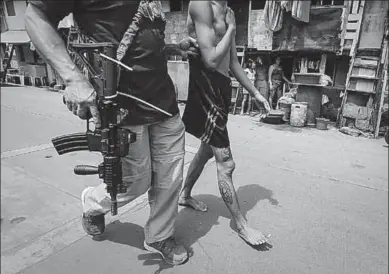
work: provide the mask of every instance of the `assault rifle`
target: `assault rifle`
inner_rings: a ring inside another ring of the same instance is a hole
[[[122,168],[121,157],[126,156],[129,152],[129,145],[136,141],[136,134],[126,129],[120,127],[120,121],[118,121],[119,112],[119,108],[117,100],[117,83],[119,68],[114,64],[116,55],[115,48],[112,43],[86,43],[84,44],[72,44],[72,49],[88,70],[91,75],[91,82],[97,94],[97,104],[101,120],[101,128],[95,128],[93,132],[89,127],[89,118],[87,121],[87,128],[86,133],[78,133],[61,136],[51,139],[54,147],[59,155],[72,152],[86,150],[100,152],[103,156],[103,161],[99,166],[79,165],[74,168],[74,173],[78,175],[89,175],[98,174],[100,179],[106,184],[106,189],[111,198],[111,215],[117,215],[117,193],[127,193],[127,186],[123,183],[122,176]],[[85,55],[93,56],[93,66]]]

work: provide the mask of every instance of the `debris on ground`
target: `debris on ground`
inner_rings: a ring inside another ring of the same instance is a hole
[[[374,138],[373,134],[371,133],[367,133],[355,128],[345,127],[343,127],[338,130],[342,133],[355,137],[359,137],[361,136],[367,138]]]

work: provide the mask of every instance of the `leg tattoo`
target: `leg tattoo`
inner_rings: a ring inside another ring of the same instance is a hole
[[[219,189],[224,202],[228,205],[232,205],[233,204],[233,200],[232,191],[229,186],[225,181],[219,181]]]
[[[231,152],[229,147],[225,148],[222,148],[221,151],[222,161],[225,162],[231,159],[232,159]]]

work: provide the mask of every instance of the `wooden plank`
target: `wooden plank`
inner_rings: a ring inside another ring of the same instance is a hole
[[[361,57],[356,57],[355,62],[358,65],[362,65],[375,66],[377,68],[378,65],[378,61],[376,60],[363,58]]]
[[[357,21],[361,20],[362,16],[362,13],[358,14],[352,14],[350,13],[348,17],[348,20],[351,21]]]
[[[377,121],[375,126],[374,137],[377,138],[379,133],[380,125],[382,117],[383,104],[384,102],[386,92],[388,81],[388,58],[384,58],[385,62],[383,67],[384,77],[382,85],[382,89],[381,94],[378,111],[377,117]],[[388,42],[386,39],[383,46],[383,56],[387,56],[388,54]]]
[[[356,22],[351,22],[353,23],[349,22],[347,24],[347,30],[357,30],[358,26],[360,22],[358,21]]]
[[[380,125],[382,117],[383,104],[385,96],[385,89],[386,84],[384,84],[382,94],[381,92],[379,107],[378,112],[376,125],[375,126],[374,137],[377,138],[379,134]],[[386,71],[384,79],[385,83],[387,83],[388,74]]]
[[[375,92],[373,91],[361,90],[353,88],[348,88],[347,91],[348,91],[364,94],[375,94]]]
[[[374,72],[376,72],[377,66],[377,65],[368,64],[364,64],[358,63],[360,64],[354,63],[354,68],[363,68],[365,69],[374,70]]]
[[[370,92],[374,92],[375,82],[363,79],[353,79],[349,81],[349,82],[348,88],[351,89],[361,90],[363,91]]]
[[[341,20],[341,44],[340,42],[341,47],[340,50],[340,54],[343,54],[343,52],[345,44],[345,34],[347,29],[347,25],[349,14],[349,1],[345,1],[345,5],[342,11]]]
[[[356,40],[357,34],[354,32],[346,32],[345,37],[345,39],[349,39],[353,41],[352,44],[356,43],[355,42],[355,38]],[[351,49],[353,47],[352,45]]]
[[[354,14],[358,14],[359,4],[359,0],[353,0],[354,3],[353,4],[351,13]]]
[[[370,82],[371,81],[378,80],[378,78],[374,76],[358,75],[351,75],[350,78],[352,78],[357,79],[362,81],[365,80]]]
[[[360,66],[354,64],[354,67],[352,69],[352,75],[357,75],[364,76],[375,77],[376,73],[376,67],[370,68],[368,68]]]

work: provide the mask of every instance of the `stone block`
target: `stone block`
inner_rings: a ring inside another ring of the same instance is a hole
[[[361,130],[363,131],[367,131],[371,130],[370,120],[366,120],[356,119],[355,122],[355,126],[356,128]]]

